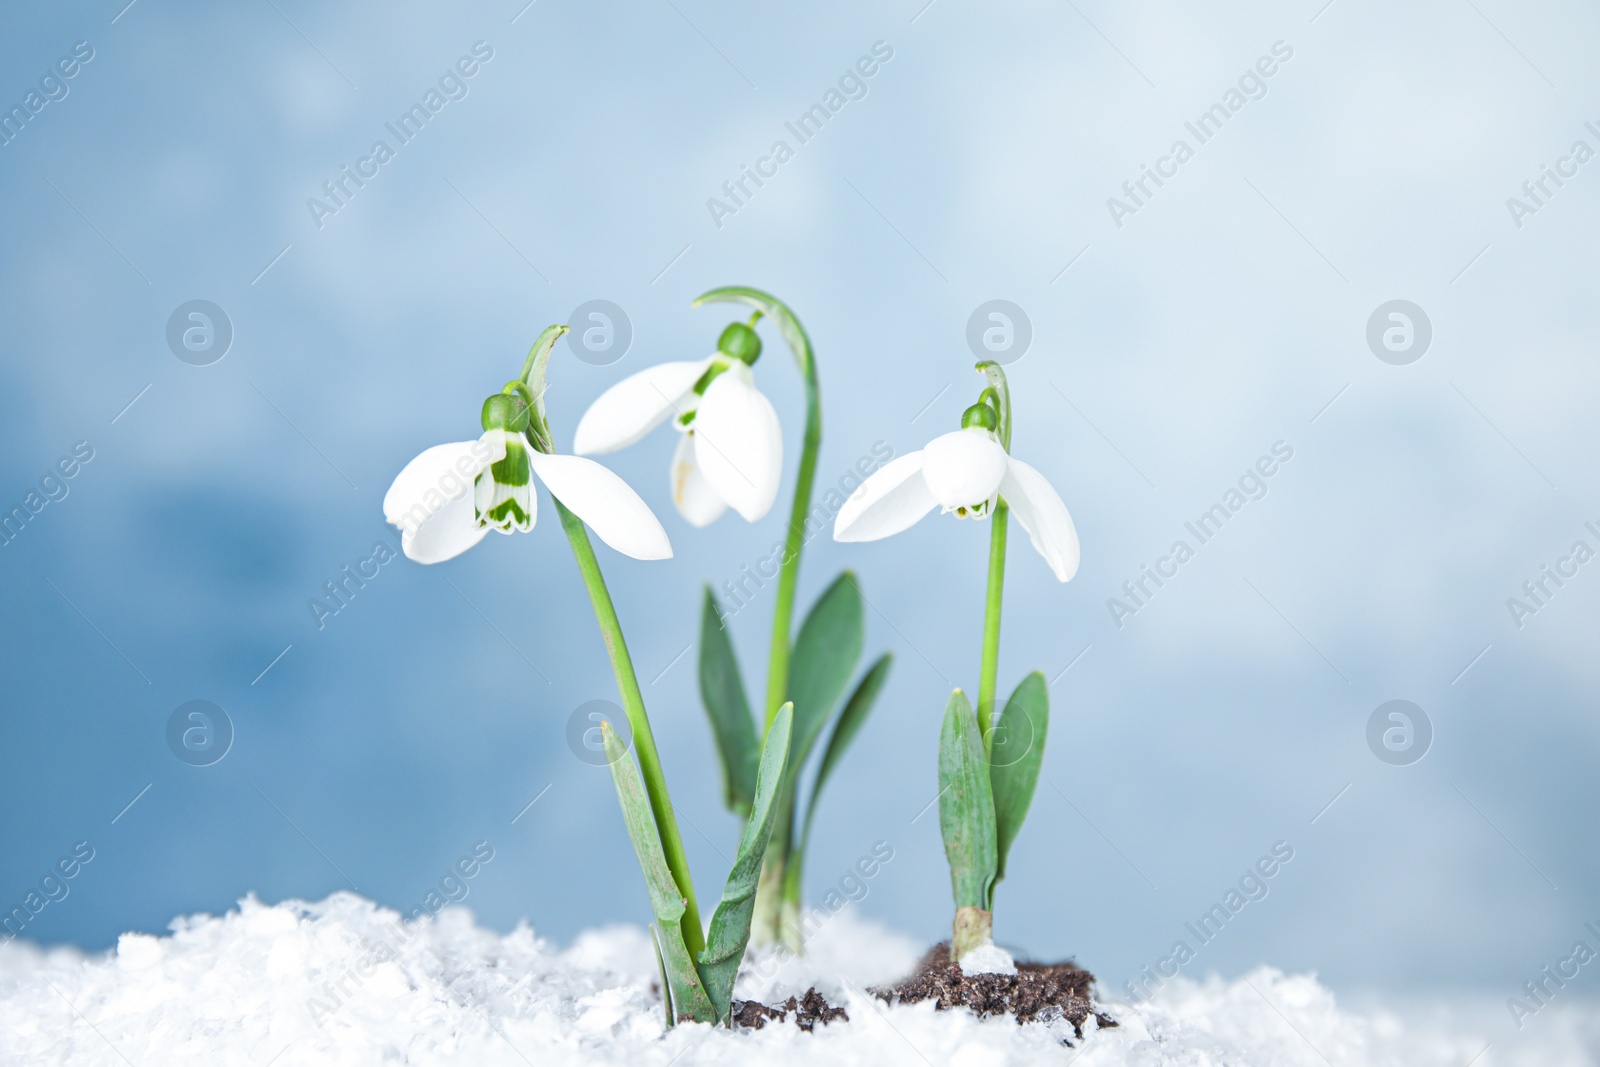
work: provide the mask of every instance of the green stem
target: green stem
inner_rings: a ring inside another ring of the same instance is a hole
[[[821,408],[815,360],[809,337],[791,310],[773,295],[751,287],[731,286],[710,290],[693,301],[694,308],[717,302],[740,302],[755,310],[749,322],[752,326],[763,316],[772,319],[798,362],[806,387],[807,417],[783,560],[781,564],[770,647],[765,723],[768,728],[787,699],[792,622],[800,559],[805,540],[805,527],[810,508],[821,435]]]
[[[796,353],[801,362],[806,391],[807,411],[801,454],[778,585],[769,653],[765,723],[769,729],[780,708],[788,700],[789,668],[792,651],[791,633],[798,576],[811,502],[821,436],[820,398],[815,363],[808,340]],[[769,898],[761,903],[778,911],[773,921],[777,938],[794,943],[798,932],[785,929],[784,912],[792,909],[797,915],[800,890],[797,867],[793,878],[787,873],[793,859],[794,799],[797,782],[786,782],[783,788],[787,799],[774,830],[765,866],[772,868],[769,877],[782,878],[774,885],[769,881]],[[798,942],[790,946],[799,951]]]
[[[780,571],[770,646],[766,711],[766,722],[769,726],[788,697],[789,661],[792,650],[790,637],[800,560],[805,540],[805,527],[810,509],[821,436],[820,397],[814,361],[807,345],[803,369],[807,399],[807,414],[800,462],[791,510],[785,551]]]
[[[684,940],[692,956],[704,949],[704,935],[686,857],[638,681],[616,612],[583,521],[552,497],[591,600],[607,649],[633,737],[634,747],[668,865],[687,904],[681,923]]]
[[[977,714],[986,758],[992,749],[991,736],[995,721],[1000,626],[1009,512],[1006,502],[998,496],[991,516],[991,539]],[[976,364],[974,369],[985,375],[987,384],[980,397],[981,401],[994,407],[996,415],[996,431],[1000,444],[1009,454],[1012,432],[1011,404],[1008,383],[1003,369],[997,362],[985,360]]]
[[[1009,509],[1003,500],[997,500],[991,516],[991,538],[980,679],[977,707],[980,731],[987,756],[991,748],[991,733],[993,728],[997,683],[1001,612],[1008,528]]]
[[[807,409],[801,454],[778,584],[770,644],[763,732],[764,736],[788,697],[794,607],[801,556],[804,547],[821,438],[821,405],[813,347],[802,325],[787,306],[766,291],[736,285],[707,291],[692,303],[696,307],[719,302],[739,302],[755,309],[749,323],[752,327],[763,316],[773,321],[796,359],[806,386]],[[786,880],[785,869],[793,847],[795,782],[783,783],[784,800],[766,852],[753,918],[754,939],[759,943],[778,936],[783,902],[790,899],[798,912],[798,880]]]

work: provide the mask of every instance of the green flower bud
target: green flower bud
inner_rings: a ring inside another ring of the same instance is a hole
[[[998,416],[993,407],[986,403],[979,402],[966,409],[962,416],[961,425],[963,429],[977,427],[993,432],[998,427]]]
[[[505,430],[515,433],[523,433],[528,429],[530,422],[529,409],[525,400],[520,395],[498,393],[490,396],[483,403],[481,415],[482,428],[486,430]]]
[[[723,331],[718,341],[718,350],[731,358],[740,360],[749,365],[753,365],[761,354],[762,344],[759,336],[751,326],[738,322],[733,322]]]

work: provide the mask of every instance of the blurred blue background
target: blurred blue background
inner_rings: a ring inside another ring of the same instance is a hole
[[[414,5],[115,1],[10,7],[0,18],[0,105],[19,105],[80,41],[93,55],[0,150],[6,238],[0,249],[0,508],[11,510],[81,441],[94,455],[0,550],[5,698],[0,768],[0,903],[10,910],[80,840],[96,855],[24,936],[97,948],[189,912],[349,889],[409,909],[480,839],[495,849],[464,901],[486,924],[567,939],[586,926],[648,915],[607,775],[568,750],[569,715],[616,692],[579,577],[547,501],[539,527],[431,569],[396,559],[319,629],[307,602],[392,534],[378,506],[391,477],[424,446],[476,435],[479,402],[515,372],[536,332],[594,298],[625,308],[635,337],[619,363],[595,367],[558,348],[548,403],[563,447],[587,402],[621,376],[662,360],[703,357],[731,315],[688,302],[717,284],[755,284],[791,303],[817,343],[826,411],[819,493],[882,440],[902,454],[953,427],[978,390],[966,322],[984,300],[1010,299],[1029,316],[1032,344],[1012,365],[1017,453],[1051,478],[1077,517],[1084,566],[1066,586],[1014,535],[1001,664],[1003,690],[1037,667],[1054,681],[1045,775],[998,900],[997,937],[1040,958],[1072,954],[1116,987],[1159,959],[1278,840],[1295,856],[1185,971],[1235,973],[1259,961],[1316,972],[1335,986],[1514,992],[1600,920],[1595,639],[1600,563],[1585,564],[1518,626],[1506,602],[1599,526],[1594,287],[1600,163],[1558,162],[1594,133],[1598,13],[1579,3],[1112,3],[735,5],[692,0]],[[870,601],[868,650],[897,653],[889,690],[823,805],[806,879],[814,900],[880,839],[896,850],[860,910],[930,941],[948,931],[947,874],[931,802],[938,717],[951,686],[976,687],[987,528],[930,517],[904,536],[866,546],[811,542],[800,581],[803,605],[848,565]],[[662,516],[678,555],[653,565],[600,550],[639,667],[702,895],[714,897],[739,827],[725,810],[694,678],[700,585],[736,577],[781,537],[804,400],[788,354],[769,325],[757,377],[785,420],[783,501],[754,529],[732,514],[697,532],[675,515],[667,489],[668,430],[608,460]],[[1107,605],[1279,441],[1293,459],[1120,628]],[[195,698],[224,707],[237,735],[220,763],[193,768],[168,749],[168,717]],[[224,359],[195,367],[168,348],[168,316],[196,298],[220,305],[235,331]],[[1431,751],[1407,767],[1381,762],[1366,741],[1375,707],[1412,700],[1432,722]],[[1420,360],[1392,366],[1367,344],[1368,318],[1395,298],[1423,308],[1433,335]],[[808,144],[785,130],[879,42],[893,54]],[[408,144],[386,130],[480,42],[493,54]],[[1291,53],[1205,144],[1187,129],[1279,43]],[[795,154],[734,213],[717,219],[706,203],[782,138]],[[751,690],[763,680],[771,587],[731,623]],[[395,155],[319,224],[308,202],[383,139]],[[1506,203],[1548,165],[1575,171],[1518,221]],[[1122,192],[1181,138],[1195,151],[1162,186]]]

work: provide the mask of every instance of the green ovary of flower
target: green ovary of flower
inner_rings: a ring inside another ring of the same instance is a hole
[[[734,322],[727,326],[720,336],[717,345],[719,351],[732,358],[737,359],[752,366],[760,356],[762,349],[762,343],[759,336],[751,326],[738,322]]]

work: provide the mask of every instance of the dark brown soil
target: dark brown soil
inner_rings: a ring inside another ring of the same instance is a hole
[[[914,1003],[933,998],[939,1011],[966,1006],[982,1017],[1010,1014],[1020,1023],[1065,1019],[1073,1025],[1076,1036],[1082,1037],[1082,1023],[1093,1013],[1100,1027],[1114,1027],[1118,1023],[1102,1013],[1094,1012],[1089,997],[1094,978],[1092,974],[1069,961],[1053,964],[1017,962],[1017,975],[983,974],[968,976],[950,959],[948,942],[937,944],[922,958],[913,974],[894,985],[872,989],[872,993],[889,1002]]]
[[[818,1023],[827,1024],[837,1020],[849,1021],[844,1009],[832,1006],[812,987],[800,999],[792,996],[779,1007],[771,1007],[755,1001],[735,1001],[732,1010],[732,1022],[735,1027],[761,1030],[769,1020],[784,1021],[792,1014],[797,1026],[803,1031],[812,1032]]]

